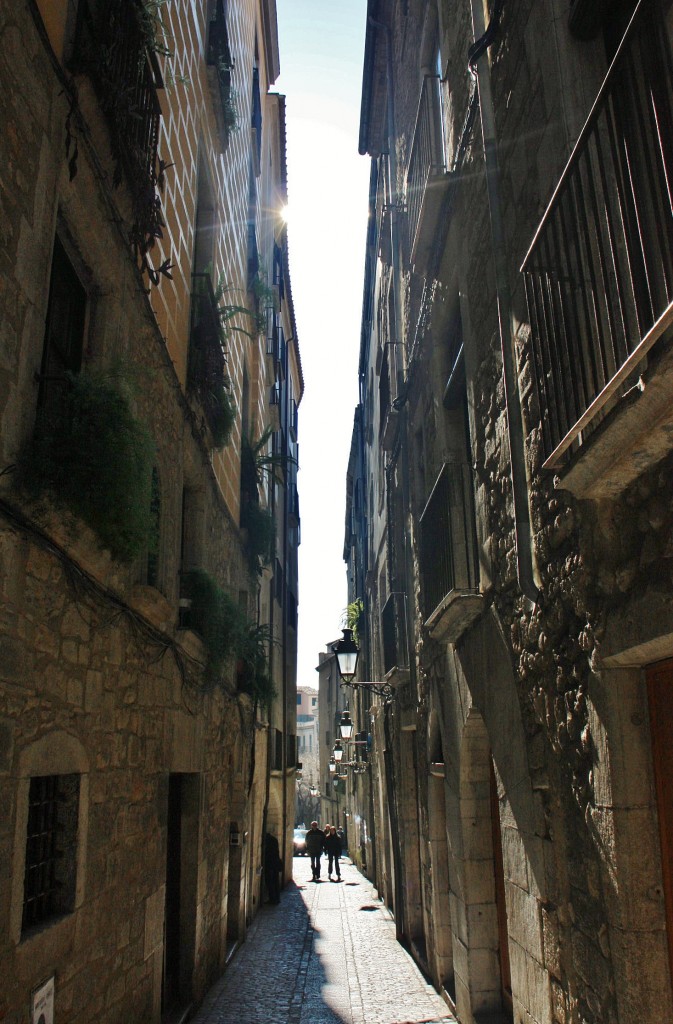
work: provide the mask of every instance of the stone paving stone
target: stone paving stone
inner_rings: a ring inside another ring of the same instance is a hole
[[[208,994],[192,1022],[196,1024],[456,1024],[443,1000],[425,981],[408,954],[396,941],[394,923],[367,879],[347,860],[342,861],[342,883],[312,882],[309,861],[296,858],[294,882],[282,892],[280,905],[263,907],[252,924],[246,940],[223,975]]]

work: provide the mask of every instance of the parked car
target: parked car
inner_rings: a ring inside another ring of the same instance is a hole
[[[307,856],[305,837],[308,830],[305,828],[294,828],[293,847],[293,856]]]

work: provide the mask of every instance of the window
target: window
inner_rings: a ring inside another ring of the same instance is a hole
[[[317,699],[316,697],[312,697],[311,699],[311,703],[312,707],[315,707],[317,703]]]
[[[66,373],[78,373],[81,367],[86,307],[86,293],[58,237],[56,237],[53,252],[42,365],[38,403],[42,415],[50,418],[57,416],[64,391]]]
[[[72,911],[75,903],[77,848],[77,830],[79,803],[79,774],[31,777],[29,786],[23,899],[22,934],[51,919]]]
[[[302,695],[298,693],[297,696],[297,706],[300,706],[302,702]]]
[[[152,472],[150,502],[150,527],[148,543],[146,570],[146,582],[148,586],[159,587],[159,553],[161,506],[161,498],[158,471],[154,466]]]

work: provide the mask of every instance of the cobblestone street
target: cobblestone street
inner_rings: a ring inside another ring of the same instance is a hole
[[[233,959],[220,981],[213,987],[193,1021],[197,1024],[453,1024],[454,1020],[440,996],[425,981],[408,954],[396,940],[394,924],[366,878],[347,860],[342,861],[342,883],[328,882],[324,863],[320,883],[311,882],[310,860],[294,858],[294,881],[282,892],[280,906],[264,906],[250,928],[247,939]]]

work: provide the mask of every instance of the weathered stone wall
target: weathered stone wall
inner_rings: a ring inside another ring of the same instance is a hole
[[[192,924],[198,957],[193,983],[198,993],[212,980],[220,964],[221,899],[227,888],[227,843],[234,791],[248,765],[234,766],[231,754],[240,733],[251,735],[250,709],[220,691],[205,693],[184,649],[172,648],[166,635],[154,634],[136,614],[101,597],[65,558],[24,531],[2,529],[3,632],[2,653],[3,718],[7,747],[2,766],[7,805],[2,836],[2,863],[11,867],[22,841],[16,834],[19,755],[33,743],[63,733],[79,737],[89,757],[85,879],[82,898],[71,920],[47,928],[16,946],[17,936],[3,929],[2,973],[6,981],[2,998],[8,1021],[24,1021],[22,1008],[37,977],[57,968],[57,1011],[70,1021],[152,1019],[155,959],[162,956],[163,897],[159,895],[166,876],[166,811],[168,773],[197,773],[200,795],[197,832],[192,838],[198,850],[198,917]],[[22,898],[22,879],[3,877],[2,919],[10,920],[10,901]],[[159,899],[156,934],[149,936],[153,901]],[[60,956],[57,932],[67,928],[69,937]]]
[[[469,140],[447,223],[438,223],[432,307],[410,370],[406,394],[411,520],[404,525],[418,566],[417,518],[452,444],[438,370],[454,294],[462,297],[465,360],[482,588],[491,607],[451,649],[428,638],[421,627],[418,572],[407,583],[408,606],[415,614],[417,709],[410,717],[401,694],[392,712],[399,817],[409,825],[418,799],[425,942],[431,967],[434,947],[447,949],[438,921],[432,919],[437,889],[429,769],[436,752],[429,737],[430,719],[437,717],[446,772],[445,793],[456,997],[462,1020],[500,1005],[497,932],[492,929],[496,901],[482,866],[495,854],[486,841],[492,812],[484,805],[485,770],[492,755],[497,785],[515,1021],[614,1022],[628,1019],[636,1004],[627,988],[634,985],[654,1021],[653,999],[670,1005],[661,898],[651,900],[652,928],[630,910],[619,916],[617,890],[629,901],[657,891],[661,876],[643,674],[612,674],[603,663],[603,646],[613,660],[623,648],[671,631],[670,602],[671,564],[670,457],[641,477],[614,502],[578,502],[541,469],[540,419],[531,377],[528,317],[519,268],[607,67],[601,40],[580,44],[567,33],[567,3],[505,3],[501,31],[489,53],[495,109],[507,281],[511,295],[528,467],[532,535],[542,597],[533,607],[518,590],[509,448],[491,232],[479,116]],[[397,180],[402,189],[415,121],[431,5],[393,4]],[[451,139],[460,135],[468,103],[467,49],[472,41],[470,4],[440,4],[442,55],[447,64]],[[409,265],[410,241],[401,231],[405,330],[409,350],[417,333],[423,290]],[[634,936],[644,933],[655,964],[648,970],[633,970]],[[404,871],[416,871],[414,826],[400,832]],[[415,781],[402,754],[404,729],[417,729]],[[642,869],[630,863],[625,850],[641,836],[646,847]],[[416,890],[411,884],[403,921],[414,920]],[[629,784],[629,758],[637,765],[638,783]],[[469,810],[470,783],[480,805]],[[478,914],[491,930],[474,928]]]
[[[30,8],[0,2],[0,86],[7,101],[0,142],[0,221],[0,693],[0,976],[0,1016],[10,1024],[27,1023],[31,991],[49,975],[56,974],[56,1020],[80,1024],[160,1020],[166,893],[169,777],[180,776],[184,786],[182,812],[184,873],[181,963],[183,994],[198,1000],[223,964],[227,938],[243,936],[259,897],[259,868],[267,763],[267,735],[246,697],[236,693],[234,665],[227,665],[219,686],[204,684],[205,649],[194,633],[178,628],[184,486],[198,493],[199,562],[253,614],[256,583],[249,580],[238,522],[238,455],[228,454],[214,466],[203,421],[184,395],[192,237],[181,238],[179,287],[165,280],[166,292],[146,294],[128,245],[129,198],[123,185],[113,191],[106,131],[88,81],[80,80],[79,105],[69,122],[70,102]],[[85,365],[101,370],[118,364],[134,386],[133,410],[154,439],[161,491],[158,588],[144,586],[143,558],[127,565],[114,562],[89,529],[24,499],[14,488],[12,466],[34,427],[54,233],[58,228],[88,294]],[[75,909],[21,938],[28,784],[31,775],[80,774],[80,808]],[[181,138],[183,162],[163,202],[179,207],[181,224],[194,219],[195,135]],[[234,34],[250,54],[256,17],[251,4],[240,4]],[[77,173],[71,177],[64,154],[68,123],[78,143]],[[203,115],[203,81],[197,80],[190,106],[190,132]],[[233,147],[238,175],[229,180],[230,199],[247,174],[239,142]],[[236,822],[242,841],[234,872],[229,844],[230,823]],[[244,358],[242,349],[233,355],[239,385]],[[229,260],[237,240],[228,236],[223,250]],[[244,256],[236,252],[235,269],[244,273]],[[169,101],[178,108],[184,86]],[[152,308],[159,308],[163,337]]]

